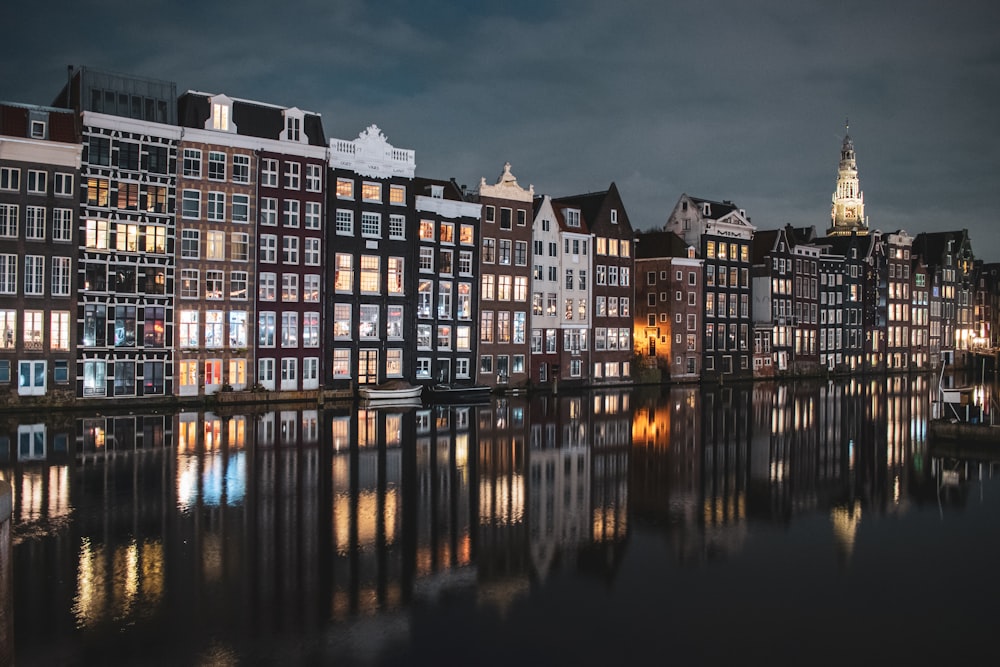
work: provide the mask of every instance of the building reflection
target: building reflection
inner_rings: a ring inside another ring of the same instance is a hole
[[[863,520],[904,511],[940,492],[946,465],[929,458],[926,427],[930,390],[926,378],[900,376],[838,382],[667,387],[494,397],[486,404],[366,407],[353,404],[226,413],[203,411],[140,415],[50,415],[29,423],[10,418],[0,424],[0,477],[12,484],[14,500],[15,637],[42,658],[81,631],[99,633],[128,624],[182,622],[223,638],[248,634],[265,637],[312,628],[351,627],[352,637],[406,636],[412,626],[402,620],[412,606],[457,595],[505,614],[563,567],[604,579],[616,575],[636,524],[664,533],[672,556],[682,564],[725,558],[743,548],[752,522],[788,524],[805,515],[825,515],[841,562],[849,564]]]

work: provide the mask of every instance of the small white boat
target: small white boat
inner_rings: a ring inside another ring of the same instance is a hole
[[[403,399],[419,398],[423,390],[421,385],[413,385],[401,380],[394,380],[378,385],[363,385],[358,388],[358,394],[363,398],[372,400]]]

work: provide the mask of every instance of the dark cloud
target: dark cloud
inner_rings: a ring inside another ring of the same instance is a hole
[[[369,124],[378,123],[393,144],[417,150],[418,173],[476,184],[481,176],[493,181],[508,159],[520,181],[557,196],[603,188],[616,181],[636,227],[660,226],[682,192],[735,201],[761,226],[827,224],[845,118],[850,117],[871,224],[881,229],[919,231],[969,227],[978,256],[1000,261],[1000,234],[991,199],[1000,174],[1000,135],[994,128],[1000,80],[999,5],[972,1],[889,3],[720,0],[716,2],[503,2],[487,3],[314,0],[310,2],[116,2],[71,3],[56,0],[36,6],[23,2],[8,8],[8,35],[0,46],[0,98],[48,104],[63,83],[67,64],[83,64],[177,81],[179,88],[218,92],[321,112],[328,136],[351,138]]]

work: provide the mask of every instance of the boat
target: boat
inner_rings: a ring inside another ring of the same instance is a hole
[[[439,383],[432,385],[428,385],[427,389],[430,400],[438,402],[474,402],[485,401],[489,398],[492,388],[486,385],[464,385],[445,383]]]
[[[371,400],[406,399],[420,398],[423,388],[421,385],[412,385],[405,381],[401,380],[393,380],[377,385],[363,385],[358,388],[358,393],[362,398]]]
[[[981,445],[985,444],[1000,445],[1000,425],[993,424],[993,412],[989,410],[990,402],[981,385],[960,387],[940,388],[940,417],[928,421],[928,431],[933,443],[963,446],[972,444]]]
[[[402,409],[422,407],[423,403],[420,397],[412,397],[408,398],[391,398],[373,399],[365,398],[361,400],[360,406],[365,409],[374,409],[378,408],[393,409]]]

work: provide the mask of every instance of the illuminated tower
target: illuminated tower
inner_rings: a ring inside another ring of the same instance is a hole
[[[859,183],[854,146],[850,135],[845,133],[841,151],[841,158],[839,166],[836,192],[832,195],[831,224],[827,232],[829,236],[842,235],[849,235],[853,232],[860,234],[869,234],[868,222],[864,212],[864,198]],[[844,125],[848,130],[850,125]]]

